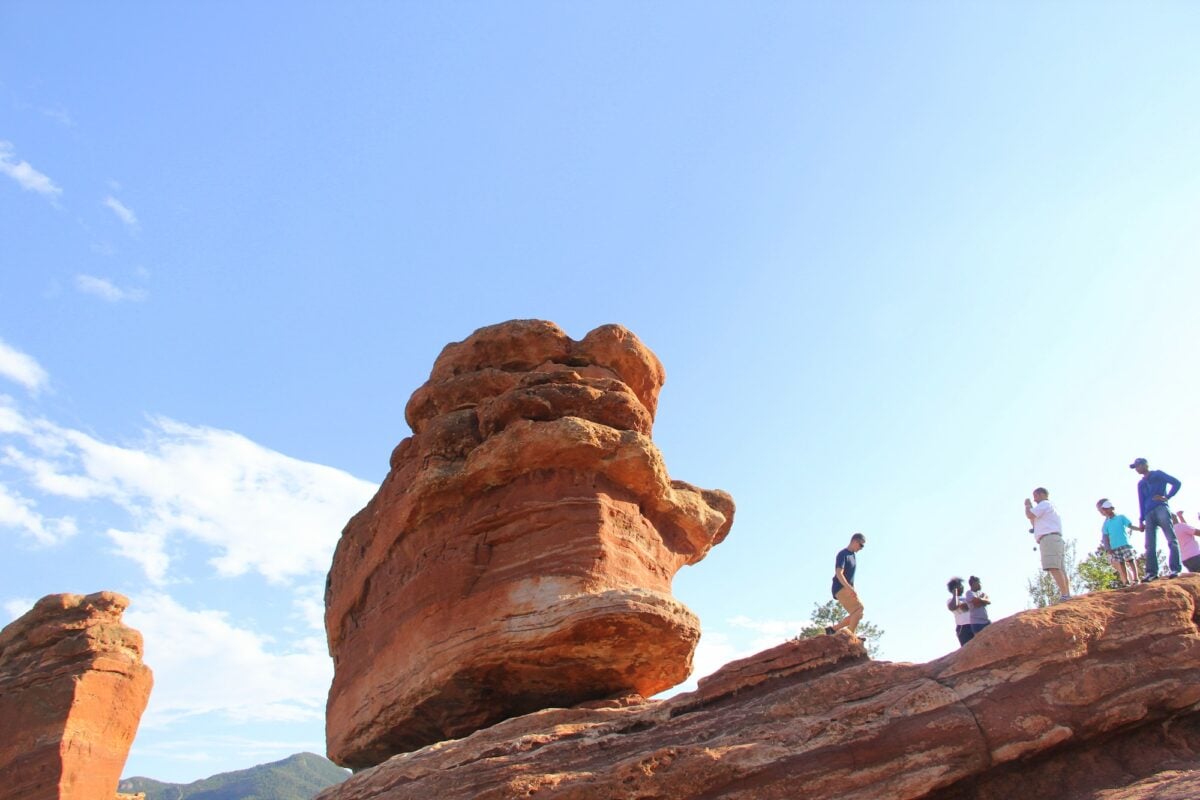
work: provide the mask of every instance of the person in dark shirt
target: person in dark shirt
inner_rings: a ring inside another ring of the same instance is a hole
[[[835,625],[826,627],[826,633],[831,635],[844,628],[850,629],[851,634],[855,633],[864,613],[864,608],[854,588],[854,577],[856,569],[856,554],[865,547],[866,537],[861,533],[854,533],[847,547],[837,553],[835,564],[835,572],[832,585],[832,595],[846,611],[847,616]]]
[[[981,587],[981,579],[973,575],[968,578],[968,591],[963,599],[970,608],[971,627],[973,636],[977,634],[990,624],[987,608],[990,603],[990,599]]]
[[[1182,569],[1178,543],[1173,528],[1168,501],[1178,492],[1181,485],[1179,480],[1159,470],[1150,470],[1146,459],[1138,458],[1128,466],[1143,476],[1138,483],[1138,493],[1141,517],[1140,528],[1145,531],[1146,573],[1142,583],[1157,580],[1159,568],[1157,557],[1156,529],[1161,530],[1167,541],[1169,553],[1168,562],[1170,572],[1167,577],[1177,577]]]

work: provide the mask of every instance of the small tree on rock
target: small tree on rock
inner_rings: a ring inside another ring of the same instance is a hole
[[[1078,594],[1120,588],[1120,580],[1103,549],[1098,547],[1081,562],[1076,562],[1076,544],[1074,540],[1066,540],[1064,562],[1073,593]],[[1059,595],[1057,588],[1049,574],[1043,570],[1026,582],[1032,608],[1044,608],[1058,601]],[[1137,560],[1140,575],[1145,575],[1145,557],[1143,553]],[[1167,569],[1161,549],[1158,553],[1161,574]]]
[[[1027,586],[1032,608],[1044,608],[1058,602],[1060,594],[1055,582],[1045,570],[1039,570],[1036,576],[1027,581]],[[1072,539],[1065,541],[1064,563],[1065,573],[1072,588],[1073,593],[1078,591],[1079,581],[1076,566],[1076,542]]]
[[[811,638],[825,635],[825,628],[833,625],[844,619],[847,615],[844,609],[834,598],[823,604],[815,603],[809,622],[800,632],[800,638]],[[872,658],[876,658],[880,651],[879,641],[884,632],[881,628],[863,619],[859,624],[857,634],[863,641],[868,653]]]
[[[1081,586],[1089,592],[1120,588],[1122,584],[1116,571],[1112,566],[1105,551],[1101,546],[1087,556],[1077,567],[1077,579],[1076,586]]]

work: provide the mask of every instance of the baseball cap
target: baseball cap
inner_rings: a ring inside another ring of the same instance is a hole
[[[1114,507],[1113,503],[1108,500],[1104,500],[1099,506],[1100,508],[1105,509],[1113,509]]]
[[[1148,465],[1147,459],[1138,457],[1128,467],[1132,469],[1139,465]]]

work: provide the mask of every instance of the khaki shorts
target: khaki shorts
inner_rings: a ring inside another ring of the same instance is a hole
[[[1065,572],[1064,556],[1065,552],[1065,546],[1060,534],[1056,533],[1044,534],[1038,541],[1041,558],[1041,563],[1043,570],[1056,569]]]
[[[846,611],[848,615],[852,615],[858,611],[863,610],[863,605],[854,589],[844,587],[835,595],[836,599]]]

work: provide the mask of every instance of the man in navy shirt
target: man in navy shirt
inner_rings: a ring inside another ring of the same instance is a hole
[[[1161,529],[1168,543],[1169,555],[1169,578],[1178,576],[1182,568],[1178,544],[1173,528],[1168,502],[1179,490],[1181,484],[1179,480],[1159,470],[1150,470],[1146,459],[1138,458],[1129,466],[1143,476],[1138,483],[1138,493],[1141,517],[1140,523],[1145,532],[1146,572],[1143,582],[1157,580],[1159,567],[1157,558],[1156,529]]]
[[[838,552],[835,562],[835,572],[832,585],[832,595],[846,611],[848,615],[835,625],[826,627],[826,633],[831,635],[844,628],[848,628],[851,633],[855,633],[864,613],[864,608],[856,593],[853,584],[856,567],[856,553],[865,547],[866,537],[861,533],[854,533],[848,546]]]

